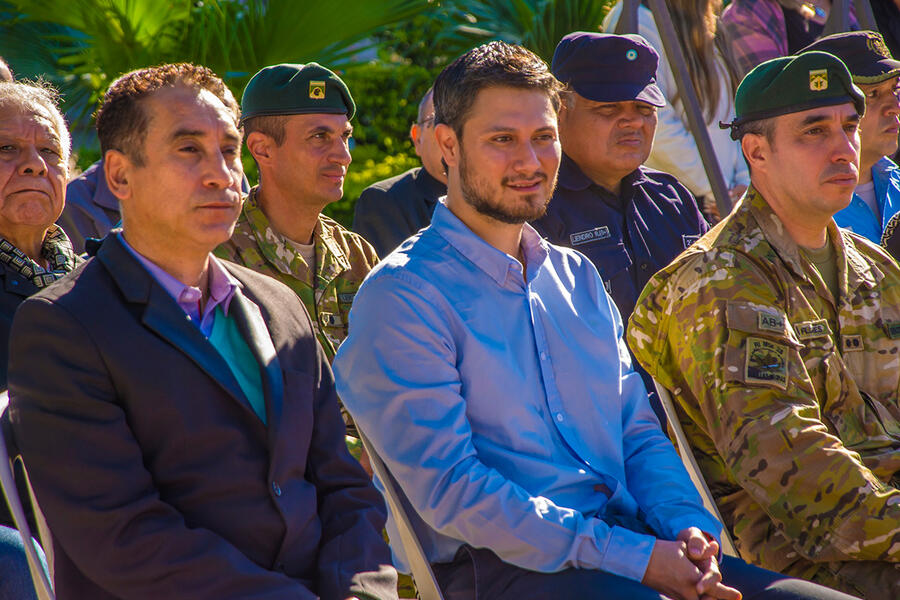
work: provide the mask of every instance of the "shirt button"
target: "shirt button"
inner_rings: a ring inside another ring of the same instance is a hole
[[[646,271],[649,267],[650,266],[646,263],[641,263],[640,268],[642,271]]]
[[[272,489],[275,495],[280,497],[282,495],[282,491],[280,487],[277,483],[277,482],[273,481],[272,484]]]
[[[540,359],[543,361],[547,360],[547,356],[546,352],[541,352],[540,355]]]
[[[557,413],[556,417],[558,422],[562,422],[564,421],[564,417],[563,414],[559,413]]]

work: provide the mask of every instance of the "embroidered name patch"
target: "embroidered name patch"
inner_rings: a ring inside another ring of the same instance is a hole
[[[744,377],[746,383],[760,383],[777,386],[785,390],[787,386],[787,374],[788,346],[762,338],[748,337],[746,341],[746,355]]]
[[[570,234],[570,243],[574,246],[580,245],[596,241],[607,239],[611,237],[611,236],[608,226],[602,226],[589,230]]]
[[[353,302],[355,296],[355,292],[351,293],[338,293],[338,302],[348,304]]]
[[[842,347],[844,352],[863,351],[863,341],[861,335],[846,335],[842,337]]]
[[[783,318],[779,316],[764,312],[758,312],[758,329],[761,331],[769,331],[779,333],[783,333],[785,329],[785,323]]]
[[[683,234],[682,236],[684,249],[688,248],[694,243],[700,239],[701,235],[691,235]]]
[[[825,319],[819,319],[821,320],[807,321],[795,324],[794,328],[797,333],[797,337],[801,340],[803,340],[827,336],[829,332],[829,327]]]

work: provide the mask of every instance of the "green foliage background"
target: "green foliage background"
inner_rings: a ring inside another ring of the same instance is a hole
[[[222,76],[238,98],[251,74],[268,63],[317,61],[337,71],[346,81],[359,107],[354,124],[353,160],[345,184],[344,198],[328,207],[325,212],[350,227],[355,201],[366,186],[419,165],[408,135],[419,101],[442,68],[460,54],[493,38],[524,45],[549,62],[560,37],[574,30],[597,30],[615,0],[332,0],[323,3],[306,0],[27,0],[0,0],[0,51],[19,77],[44,77],[61,89],[72,128],[78,167],[84,169],[100,157],[90,117],[108,84],[122,72],[143,66],[181,60],[205,64]],[[257,168],[245,149],[244,167],[251,184],[257,181]]]

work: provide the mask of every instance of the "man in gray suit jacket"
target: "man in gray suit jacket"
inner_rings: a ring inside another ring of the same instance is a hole
[[[308,315],[294,293],[277,281],[214,258],[209,252],[230,236],[241,205],[240,139],[237,103],[219,78],[206,68],[183,64],[144,69],[123,75],[108,91],[97,119],[107,183],[122,205],[123,231],[109,235],[92,261],[23,304],[13,323],[10,374],[11,418],[17,440],[54,538],[56,592],[59,598],[197,599],[206,598],[396,599],[396,576],[381,534],[386,512],[378,493],[346,449],[330,368],[315,340]]]

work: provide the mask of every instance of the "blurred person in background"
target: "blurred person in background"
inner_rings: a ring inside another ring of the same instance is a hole
[[[837,224],[867,238],[874,243],[883,243],[896,258],[900,257],[898,240],[886,241],[895,236],[900,237],[897,227],[900,208],[900,168],[888,157],[897,151],[900,109],[900,62],[892,57],[880,34],[869,30],[836,34],[822,38],[803,51],[823,51],[835,55],[845,63],[855,84],[865,93],[866,110],[860,122],[860,153],[859,180],[849,205],[833,216]]]
[[[722,12],[721,25],[739,77],[743,77],[752,69],[763,62],[777,57],[795,54],[821,36],[831,10],[832,0],[734,0]],[[859,29],[851,4],[849,17],[851,29]]]
[[[363,191],[355,206],[353,229],[374,246],[379,256],[385,257],[406,239],[430,224],[432,214],[438,199],[447,193],[447,179],[434,133],[434,114],[433,89],[429,89],[419,104],[417,122],[412,125],[409,134],[422,165],[394,177],[374,183]]]

